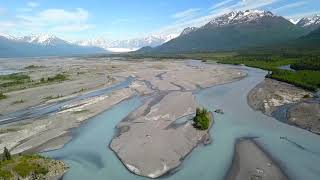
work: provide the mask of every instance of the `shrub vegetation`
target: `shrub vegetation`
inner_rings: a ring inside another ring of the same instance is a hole
[[[201,130],[206,130],[210,128],[208,127],[210,127],[213,120],[212,118],[212,114],[207,109],[203,108],[204,109],[197,108],[196,111],[196,115],[193,120],[194,122],[194,127]]]
[[[30,177],[40,177],[37,175],[45,175],[49,172],[48,167],[48,162],[49,164],[52,160],[46,158],[38,155],[14,155],[12,156],[7,148],[4,148],[4,150],[2,154],[2,158],[0,162],[0,179],[7,179],[18,178],[18,179]]]
[[[3,99],[5,99],[7,96],[2,93],[0,93],[0,100]]]

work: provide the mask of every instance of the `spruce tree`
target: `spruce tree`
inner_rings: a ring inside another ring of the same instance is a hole
[[[5,146],[4,149],[3,156],[4,160],[11,160],[11,155],[9,151]]]

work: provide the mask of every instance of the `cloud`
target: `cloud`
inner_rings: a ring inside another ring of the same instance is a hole
[[[218,3],[213,5],[210,9],[213,9],[211,10],[216,9],[222,7],[230,3],[231,2],[236,1],[234,0],[224,0],[226,1],[222,1]]]
[[[273,12],[279,12],[293,8],[299,7],[304,5],[308,3],[305,1],[299,1],[301,2],[297,2],[285,5],[275,9],[273,9]]]
[[[67,11],[63,9],[48,9],[41,12],[37,14],[32,16],[27,16],[23,15],[17,16],[21,19],[32,23],[38,24],[39,23],[59,23],[57,24],[66,23],[75,23],[84,22],[88,20],[89,15],[88,11],[85,10],[81,8],[77,8],[76,10],[72,11]]]
[[[26,7],[16,9],[18,10],[18,12],[26,13],[31,12],[37,7],[41,5],[40,4],[32,1],[28,1],[30,2],[27,2]]]
[[[20,12],[25,13],[30,12],[34,9],[30,8],[18,8],[17,10]]]
[[[16,24],[14,22],[8,21],[0,21],[1,26],[0,27],[0,32],[3,32],[10,33],[11,30],[16,27]]]
[[[53,28],[52,29],[53,32],[79,32],[94,28],[96,26],[89,24],[70,24],[72,25],[67,25],[57,26]]]
[[[238,2],[225,8],[225,10],[244,10],[253,9],[257,9],[270,5],[279,1],[280,0],[242,0]]]
[[[39,5],[37,2],[33,2],[31,1],[27,3],[27,6],[31,8],[35,8],[39,6]]]
[[[201,10],[198,8],[194,8],[190,9],[180,12],[177,13],[172,15],[172,18],[177,19],[183,19],[191,17],[193,17]]]
[[[50,9],[44,10],[39,12],[26,15],[24,14],[17,15],[13,21],[12,19],[12,24],[15,24],[16,29],[23,29],[27,33],[48,33],[52,34],[66,32],[78,32],[87,30],[96,27],[92,24],[88,24],[89,17],[89,13],[86,9],[78,8],[73,10],[55,9]]]

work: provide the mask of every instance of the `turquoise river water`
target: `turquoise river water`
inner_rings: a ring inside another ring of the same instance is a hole
[[[224,109],[225,115],[215,114],[215,123],[211,131],[211,135],[214,141],[210,145],[198,147],[187,157],[179,170],[171,175],[163,177],[162,179],[183,180],[192,180],[196,179],[207,180],[223,180],[232,162],[234,147],[236,140],[243,137],[255,137],[264,150],[270,154],[276,161],[284,172],[293,180],[319,180],[320,174],[320,137],[309,132],[280,122],[271,117],[266,116],[259,112],[252,110],[247,103],[247,93],[265,78],[266,72],[261,70],[238,66],[248,73],[248,77],[236,82],[212,87],[201,90],[195,94],[199,103],[211,110],[220,109]],[[139,107],[142,103],[141,97],[135,97],[117,105],[105,112],[89,120],[79,128],[73,130],[74,139],[62,149],[45,153],[48,156],[64,160],[69,164],[71,168],[66,174],[63,179],[68,180],[127,180],[132,179],[137,180],[145,178],[131,174],[122,164],[108,146],[115,132],[115,126],[132,111]]]

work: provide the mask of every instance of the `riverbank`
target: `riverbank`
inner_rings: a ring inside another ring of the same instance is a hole
[[[289,84],[270,79],[265,79],[262,83],[258,84],[254,89],[252,89],[248,95],[248,104],[255,110],[261,111],[268,116],[272,116],[281,121],[310,131],[317,134],[320,134],[320,124],[319,120],[320,116],[320,106],[319,100],[314,99],[314,93],[307,91]]]
[[[242,139],[237,141],[235,148],[234,156],[232,164],[226,177],[226,180],[242,180],[246,179],[255,180],[288,180],[287,177],[275,163],[266,153],[261,150],[254,140]]]

